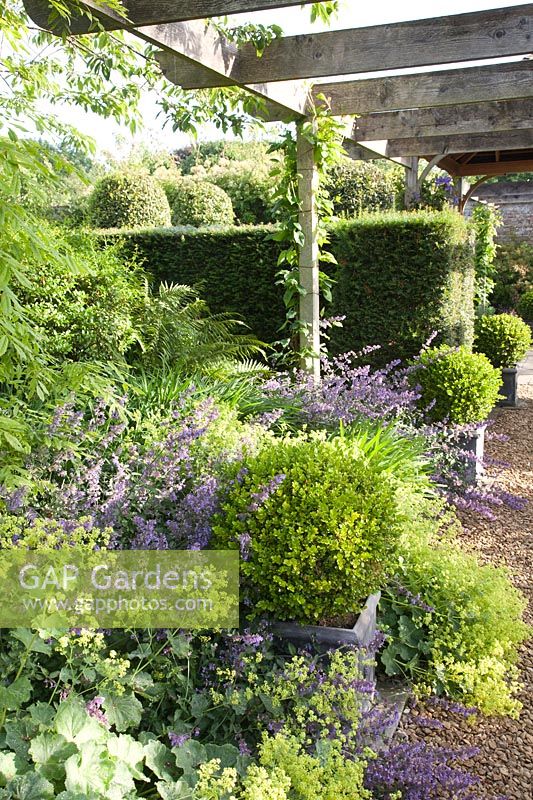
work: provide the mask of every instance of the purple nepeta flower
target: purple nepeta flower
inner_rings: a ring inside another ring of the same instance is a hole
[[[394,588],[397,594],[406,598],[409,604],[429,613],[433,613],[436,609],[429,605],[424,601],[419,593],[416,595],[412,594],[409,589],[396,580],[394,583]]]
[[[252,752],[250,748],[246,742],[242,737],[238,741],[238,745],[239,751],[241,755],[250,756]]]
[[[426,704],[457,714],[465,718],[478,714],[478,709],[474,707],[467,707],[458,702],[452,701],[445,698],[434,695],[430,695],[425,701]]]
[[[247,510],[251,513],[256,511],[268,500],[271,495],[275,493],[287,476],[284,474],[280,474],[275,476],[264,486],[259,491],[251,493],[252,500]]]
[[[443,797],[459,800],[473,800],[477,796],[472,789],[480,780],[456,765],[457,761],[469,759],[475,755],[475,750],[456,750],[432,747],[420,741],[420,743],[404,743],[392,746],[389,750],[380,752],[375,759],[370,759],[365,775],[365,787],[380,797],[388,798],[396,792],[401,792],[402,800],[436,800]]]

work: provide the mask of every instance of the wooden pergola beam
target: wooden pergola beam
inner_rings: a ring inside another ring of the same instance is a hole
[[[405,22],[287,37],[274,40],[259,58],[251,44],[240,48],[238,57],[225,74],[225,78],[239,84],[284,80],[309,79],[392,69],[408,68],[489,58],[525,55],[531,51],[533,39],[533,3],[511,7]],[[192,68],[183,73],[180,83],[184,88],[206,88],[215,84],[205,82],[205,75]]]
[[[384,112],[407,109],[455,105],[459,104],[523,98],[533,98],[533,60],[524,60],[519,62],[492,64],[479,67],[465,67],[457,69],[321,84],[316,84],[311,91],[316,103],[320,94],[328,99],[331,113],[338,115]]]
[[[491,131],[512,130],[531,130],[533,117],[533,100],[521,100],[494,101],[485,103],[468,103],[456,106],[437,107],[364,115],[354,120],[353,137],[359,141],[417,137],[460,134],[478,134]]]
[[[273,84],[256,84],[243,87],[257,96],[258,100],[256,112],[258,117],[266,121],[282,121],[287,122],[306,114],[309,103],[309,88],[302,81],[289,81]],[[168,40],[163,31],[163,36],[158,31],[157,40],[159,46],[167,45],[168,49],[159,51],[156,55],[157,60],[165,77],[171,82],[179,85],[179,79],[180,71],[190,63],[190,59],[194,57],[194,51],[186,41],[181,45],[174,37]],[[146,40],[154,42],[155,38],[152,28],[148,29],[139,29]],[[217,74],[216,70],[219,68],[218,59],[203,68],[207,71]],[[228,52],[224,54],[219,50],[223,58],[232,57]],[[175,52],[181,49],[181,53]]]
[[[516,172],[524,172],[533,171],[533,152],[530,157],[521,159],[501,161],[497,162],[473,162],[463,165],[454,162],[453,165],[449,163],[445,166],[443,161],[441,163],[447,171],[456,176],[465,176],[486,175],[490,177],[508,174]]]
[[[410,167],[410,161],[402,155],[389,155],[388,150],[388,141],[377,141],[360,143],[350,138],[345,138],[343,145],[349,157],[355,160],[360,160],[365,161],[379,159],[386,159],[406,167]]]
[[[400,139],[391,139],[386,143],[385,152],[389,158],[406,157],[416,155],[425,155],[437,153],[450,154],[469,153],[474,151],[483,152],[493,150],[524,150],[533,149],[533,130],[509,130],[471,135],[466,134],[428,137],[415,137]]]
[[[106,30],[127,29],[132,27],[176,22],[264,10],[268,10],[312,3],[315,0],[124,0],[123,4],[128,18],[123,18],[111,9],[100,6],[91,0],[81,0]],[[24,5],[30,17],[42,28],[50,29],[49,20],[51,6],[44,0],[24,0]],[[73,16],[69,29],[72,34],[86,34],[91,28],[91,21],[85,16]]]

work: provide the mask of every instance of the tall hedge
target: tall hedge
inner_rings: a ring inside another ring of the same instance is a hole
[[[269,342],[279,338],[278,329],[285,318],[281,287],[275,285],[276,264],[280,248],[279,244],[266,237],[274,228],[241,226],[222,230],[170,228],[129,232],[125,234],[113,232],[104,233],[105,237],[110,243],[122,238],[125,257],[133,256],[154,278],[156,284],[163,282],[178,282],[199,287],[212,312],[229,311],[237,313],[263,341]]]
[[[333,270],[335,281],[333,302],[326,311],[328,315],[346,314],[343,328],[336,330],[330,348],[337,352],[361,348],[369,344],[383,344],[382,349],[372,360],[381,362],[390,358],[414,355],[433,332],[439,331],[437,342],[471,345],[473,336],[473,248],[468,225],[458,213],[449,211],[400,213],[367,216],[333,225],[331,248],[339,263]],[[239,314],[262,340],[269,342],[279,338],[279,329],[284,319],[282,289],[275,284],[280,244],[267,237],[273,227],[232,227],[222,231],[165,229],[105,234],[112,242],[119,236],[123,239],[126,256],[134,255],[154,277],[155,281],[180,282],[199,286],[212,311],[228,310]]]
[[[381,351],[371,359],[379,363],[391,358],[412,356],[435,330],[439,333],[434,343],[472,346],[474,314],[474,277],[473,244],[470,227],[456,211],[421,212],[393,213],[363,217],[355,221],[341,222],[334,229],[334,252],[338,262],[332,314],[346,316],[342,328],[334,329],[332,345],[336,351],[357,350],[369,344],[382,344]]]

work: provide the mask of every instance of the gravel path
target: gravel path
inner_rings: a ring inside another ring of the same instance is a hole
[[[482,778],[481,795],[487,800],[504,797],[510,800],[533,800],[533,641],[522,647],[521,661],[522,677],[524,685],[520,698],[524,706],[519,719],[477,717],[474,725],[457,714],[429,709],[422,704],[407,709],[398,732],[399,736],[411,740],[424,740],[436,745],[477,747],[481,752],[467,765],[470,770]],[[463,516],[464,540],[478,551],[482,560],[503,563],[510,569],[513,580],[530,599],[528,622],[533,623],[532,557],[533,546],[533,375],[523,375],[519,386],[520,404],[519,409],[498,409],[495,414],[494,432],[510,437],[507,442],[487,442],[487,451],[490,456],[509,464],[496,478],[498,485],[507,491],[528,499],[528,504],[521,512],[504,506],[496,510],[496,520],[489,522],[470,515]],[[445,727],[439,730],[429,729],[417,721],[418,717],[439,719]]]

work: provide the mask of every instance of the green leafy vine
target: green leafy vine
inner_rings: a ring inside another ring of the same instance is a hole
[[[475,299],[477,314],[481,316],[489,312],[490,308],[489,298],[494,288],[495,283],[494,278],[496,271],[494,263],[497,250],[495,239],[498,225],[502,222],[499,210],[492,204],[479,204],[473,209],[472,220],[475,231],[475,258],[476,280],[476,292]]]
[[[328,250],[329,238],[328,224],[333,214],[333,204],[326,187],[330,173],[339,162],[344,152],[342,145],[344,125],[337,119],[331,116],[325,98],[319,97],[320,104],[315,107],[313,115],[285,132],[281,139],[272,146],[270,152],[279,155],[271,172],[275,187],[273,208],[280,227],[271,237],[285,245],[278,258],[277,283],[284,288],[283,298],[286,310],[286,319],[282,328],[283,336],[277,343],[277,364],[292,365],[309,356],[318,355],[300,347],[300,335],[309,326],[299,318],[299,301],[305,290],[300,283],[299,266],[299,249],[304,243],[304,235],[299,219],[301,206],[298,191],[297,134],[303,137],[313,146],[315,163],[319,177],[316,203],[318,220],[317,237],[320,264],[336,263],[335,256]],[[327,302],[331,301],[333,280],[328,274],[321,270],[319,274],[321,296]]]

